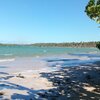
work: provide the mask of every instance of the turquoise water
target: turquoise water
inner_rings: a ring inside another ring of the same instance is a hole
[[[91,63],[98,60],[100,61],[100,51],[96,48],[72,48],[56,47],[41,47],[25,46],[0,46],[0,71],[5,72],[19,72],[25,70],[37,70],[43,68],[50,68],[50,70],[57,70],[61,67],[77,66],[81,64],[84,64]]]
[[[52,55],[63,54],[73,54],[88,53],[99,53],[100,51],[96,48],[72,48],[58,47],[41,47],[27,46],[0,46],[0,58],[5,57],[27,57],[42,56]]]

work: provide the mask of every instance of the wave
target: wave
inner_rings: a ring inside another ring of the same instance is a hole
[[[4,54],[4,56],[12,56],[14,54]]]
[[[11,59],[0,59],[0,62],[8,62],[15,61],[15,59],[13,58]]]
[[[2,56],[12,56],[14,54],[0,54]]]
[[[100,52],[96,51],[92,51],[87,53],[91,54],[98,54]]]

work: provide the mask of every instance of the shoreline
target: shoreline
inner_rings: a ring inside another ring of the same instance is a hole
[[[100,59],[100,55],[94,54],[69,54],[63,55],[65,54],[61,54],[57,55],[45,56],[36,57],[38,56],[34,57],[17,57],[9,59],[10,58],[4,59],[0,58],[0,70],[4,72],[10,72],[8,73],[19,72],[25,70],[40,70],[38,69],[42,70],[42,68],[46,68],[44,69],[48,68],[50,70],[54,70],[58,69],[57,70],[61,67],[67,67],[78,66],[82,64],[92,63],[96,61],[99,61]]]
[[[79,100],[83,99],[88,100],[99,100],[100,96],[100,57],[95,55],[86,55],[88,56],[81,54],[83,55],[64,55],[48,57],[34,58],[31,57],[27,58],[28,57],[21,59],[23,58],[16,58],[18,59],[14,61],[4,62],[0,63],[2,65],[0,69],[0,99],[5,100],[31,100],[67,100]]]

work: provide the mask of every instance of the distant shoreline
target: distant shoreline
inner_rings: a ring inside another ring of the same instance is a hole
[[[99,41],[97,42],[71,42],[57,43],[40,43],[26,44],[11,44],[7,43],[9,44],[4,43],[0,43],[0,46],[31,46],[44,47],[73,47],[78,48],[82,47],[80,48],[84,47],[82,48],[87,47],[96,47],[97,43],[99,43]]]

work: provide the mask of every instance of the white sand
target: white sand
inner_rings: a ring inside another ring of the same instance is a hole
[[[28,92],[36,94],[35,93],[39,90],[46,90],[54,88],[51,81],[50,83],[46,78],[40,77],[40,74],[38,73],[43,72],[49,72],[45,70],[47,69],[44,69],[40,71],[36,70],[38,71],[33,71],[31,70],[22,72],[14,73],[10,75],[1,75],[0,78],[1,76],[0,83],[1,88],[0,86],[0,92],[4,93],[3,98],[4,99],[11,99],[9,100],[13,99],[10,97],[15,94],[26,95],[28,98],[29,93]],[[24,78],[19,77],[21,76],[24,76]],[[17,96],[13,97],[16,98],[16,97]],[[6,79],[7,77],[7,81]]]
[[[55,67],[48,67],[47,63],[43,61],[38,60],[34,60],[33,62],[32,58],[28,58],[28,61],[25,57],[24,59],[18,59],[13,62],[4,62],[0,63],[1,66],[2,64],[0,75],[0,93],[5,93],[2,95],[0,95],[0,100],[10,99],[11,100],[18,98],[20,98],[16,100],[30,100],[32,98],[37,97],[37,98],[39,97],[35,94],[38,93],[40,91],[44,91],[50,89],[57,88],[55,87],[54,87],[52,82],[50,82],[47,78],[43,77],[41,77],[40,73],[44,72],[44,73],[53,71],[54,70],[55,72]],[[95,87],[91,87],[86,86],[82,87],[87,91],[93,92],[91,91],[95,90]],[[80,71],[79,75],[81,75],[81,70],[80,69],[82,68],[83,67],[84,74],[87,74],[87,71],[86,73],[84,67],[85,66],[81,66],[81,68],[79,67],[78,67],[75,69]],[[56,64],[54,65],[56,65],[56,69],[60,69],[61,66],[58,64],[60,63]],[[63,78],[65,77],[60,75],[56,77]],[[70,72],[71,71],[73,70],[66,69],[66,71]],[[79,58],[82,60],[86,59],[87,60],[86,58]],[[99,69],[99,67],[96,67],[96,69]],[[89,71],[89,66],[88,69]],[[24,67],[21,67],[22,66]],[[87,66],[86,67],[87,69]],[[8,73],[5,73],[6,72]]]

